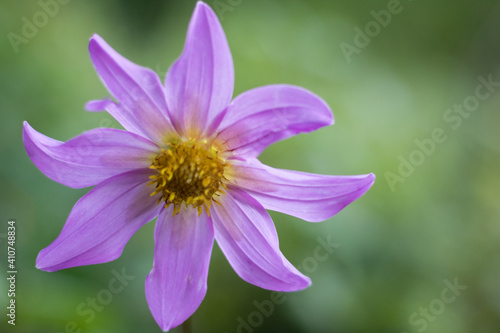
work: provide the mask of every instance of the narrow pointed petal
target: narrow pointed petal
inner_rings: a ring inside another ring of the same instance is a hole
[[[142,226],[153,219],[159,212],[160,206],[156,205],[159,195],[151,197],[152,188],[146,186],[152,171],[147,170],[136,170],[113,177],[99,184],[75,204],[62,231],[55,241],[39,253],[36,264],[37,268],[47,271],[54,271],[71,267],[108,262],[118,258],[121,254],[125,245],[134,233]]]
[[[49,178],[69,187],[78,188],[96,185],[102,181],[119,174],[136,169],[147,168],[151,162],[151,158],[159,149],[155,144],[148,140],[135,134],[121,130],[101,128],[88,131],[66,142],[61,142],[50,138],[34,130],[26,121],[23,127],[23,139],[28,155],[36,166]]]
[[[328,106],[321,98],[302,88],[288,85],[272,85],[252,89],[236,97],[229,107],[220,127],[219,138],[225,141],[229,149],[245,157],[256,157],[268,146],[273,143],[301,133],[307,133],[328,125],[333,124],[333,116]]]
[[[264,208],[253,198],[242,190],[230,187],[228,192],[220,198],[221,205],[214,205],[212,218],[214,225],[216,240],[231,265],[240,277],[246,281],[262,288],[280,291],[295,291],[303,289],[310,285],[310,279],[296,270],[280,251],[277,233],[271,218]]]
[[[174,124],[179,131],[188,136],[197,136],[204,132],[212,122],[219,120],[218,115],[227,107],[232,97],[234,85],[234,72],[232,56],[222,26],[211,8],[202,2],[198,2],[190,22],[183,52],[167,73],[165,85],[168,106],[172,116]]]
[[[106,110],[109,104],[113,102],[109,99],[103,99],[101,100],[94,100],[88,101],[85,105],[85,110],[91,112],[101,112]]]
[[[146,297],[153,316],[162,330],[167,331],[179,325],[192,315],[199,306],[206,294],[209,263],[214,239],[214,233],[211,220],[203,213],[199,218],[196,209],[187,209],[172,217],[172,207],[163,209],[158,218],[155,230],[155,247],[153,268],[146,279]]]
[[[157,143],[161,142],[166,136],[173,132],[173,128],[169,118],[163,87],[160,80],[154,71],[137,65],[124,58],[113,49],[98,35],[94,35],[91,39],[89,45],[89,50],[92,61],[102,81],[119,104],[105,100],[98,103],[94,101],[86,106],[88,110],[97,111],[96,108],[104,108],[109,112],[128,130],[148,138]]]
[[[352,202],[360,197],[374,184],[375,174],[370,174],[351,176],[332,176],[277,169],[265,165],[254,159],[246,162],[242,161],[233,161],[229,176],[234,185],[242,188],[259,201],[265,208],[291,215],[312,222],[318,222],[330,218]]]
[[[127,108],[122,106],[111,100],[107,99],[103,99],[101,100],[93,100],[88,102],[85,106],[85,110],[92,112],[97,112],[106,111],[116,120],[128,131],[141,136],[151,138],[152,136],[146,136],[140,126],[134,118],[130,117],[130,114],[127,110]],[[159,143],[159,139],[153,136],[151,140],[156,141],[154,142]]]

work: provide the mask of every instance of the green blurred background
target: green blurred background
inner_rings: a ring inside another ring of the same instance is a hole
[[[463,116],[447,109],[471,100],[481,83],[478,76],[500,82],[500,2],[495,0],[465,1],[403,1],[394,8],[395,1],[247,0],[224,0],[207,2],[216,5],[232,51],[236,72],[235,95],[260,85],[287,83],[303,86],[323,97],[333,109],[336,125],[277,143],[261,154],[261,160],[271,166],[325,174],[360,174],[374,172],[378,177],[371,191],[328,221],[314,224],[273,212],[283,251],[291,262],[312,278],[313,285],[304,291],[288,294],[270,311],[259,310],[257,304],[268,304],[271,293],[242,281],[232,270],[218,247],[214,246],[206,298],[191,319],[193,332],[373,332],[388,333],[439,332],[500,332],[500,182],[499,163],[500,87],[491,87],[490,95]],[[6,275],[6,232],[8,219],[17,220],[17,326],[6,325],[7,279],[0,278],[1,332],[161,332],[150,313],[144,296],[144,280],[152,265],[154,223],[149,223],[134,236],[118,261],[48,273],[35,269],[36,254],[57,237],[74,203],[89,189],[69,189],[46,178],[29,160],[22,144],[22,121],[27,120],[36,130],[63,142],[95,126],[120,127],[107,113],[87,113],[82,108],[87,101],[108,96],[89,59],[87,45],[91,34],[98,33],[124,56],[159,73],[162,77],[181,51],[195,1],[70,1],[60,5],[56,14],[39,27],[36,35],[13,48],[8,33],[22,36],[23,16],[30,22],[43,9],[36,0],[0,2],[0,76],[1,152],[0,229],[2,276]],[[103,297],[115,270],[135,277],[92,315],[82,315],[77,309],[90,309],[88,298]],[[313,256],[320,243],[318,237],[338,244],[333,253],[319,261]],[[358,49],[347,58],[340,45],[356,46],[356,26],[363,31],[368,23],[370,43],[358,36]],[[398,11],[385,26],[369,23],[387,6]],[[444,132],[443,142],[428,143],[436,129]],[[454,295],[447,282],[468,286]],[[427,143],[427,154],[418,147],[416,141]]]

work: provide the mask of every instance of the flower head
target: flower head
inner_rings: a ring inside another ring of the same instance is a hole
[[[37,259],[37,267],[48,272],[70,267],[108,262],[119,257],[131,236],[142,226],[156,217],[154,264],[146,280],[146,295],[152,314],[162,329],[167,330],[182,323],[197,309],[206,293],[209,262],[214,238],[237,274],[246,281],[263,288],[280,291],[297,291],[310,285],[310,279],[294,268],[281,252],[275,227],[266,209],[278,211],[312,222],[328,219],[367,191],[374,182],[374,174],[354,176],[326,176],[272,168],[259,162],[256,157],[270,144],[303,132],[309,132],[333,123],[332,113],[325,102],[305,89],[288,85],[271,85],[250,90],[232,99],[234,80],[232,57],[222,28],[214,12],[204,3],[198,2],[191,20],[183,53],[170,69],[163,86],[156,73],[126,60],[95,34],[89,44],[90,56],[99,76],[116,101],[106,99],[89,102],[86,107],[89,111],[108,111],[126,130],[100,128],[88,131],[66,142],[57,141],[37,132],[25,121],[23,131],[25,147],[34,164],[49,178],[73,188],[95,186],[75,204],[61,233],[53,243],[41,251]]]

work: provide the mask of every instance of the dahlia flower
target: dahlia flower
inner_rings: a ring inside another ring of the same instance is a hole
[[[33,163],[49,178],[72,188],[95,186],[75,204],[62,231],[55,241],[40,252],[35,266],[49,272],[71,267],[108,262],[119,257],[128,241],[137,230],[156,217],[154,262],[145,284],[146,297],[153,316],[163,331],[182,324],[198,307],[206,294],[209,263],[215,239],[234,270],[244,280],[262,288],[280,291],[298,291],[310,285],[310,279],[298,271],[281,253],[275,226],[266,209],[277,211],[313,222],[328,219],[366,192],[374,182],[374,175],[332,176],[276,169],[263,164],[256,158],[270,144],[300,133],[309,132],[333,123],[332,113],[324,101],[306,89],[289,85],[272,85],[252,89],[232,99],[234,82],[233,61],[223,29],[214,12],[204,3],[198,1],[189,25],[184,49],[180,57],[169,70],[164,85],[152,70],[137,65],[124,58],[96,34],[91,38],[89,48],[91,59],[100,78],[115,100],[107,99],[91,101],[86,106],[88,111],[108,111],[126,130],[103,128],[90,130],[66,142],[57,141],[36,131],[25,121],[23,129],[23,137],[26,150]]]

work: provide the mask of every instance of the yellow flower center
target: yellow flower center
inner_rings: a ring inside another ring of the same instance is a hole
[[[169,143],[170,149],[161,149],[161,153],[154,157],[150,168],[155,170],[159,173],[149,177],[153,180],[148,185],[156,184],[156,188],[151,196],[162,193],[162,197],[158,199],[158,204],[162,199],[165,203],[165,208],[173,204],[173,215],[180,213],[182,203],[185,203],[186,208],[190,206],[198,210],[198,215],[202,214],[202,207],[204,207],[208,215],[210,206],[212,201],[218,203],[214,196],[218,196],[225,192],[220,188],[226,185],[223,183],[225,162],[219,155],[218,150],[205,141],[200,142],[186,141],[180,141],[176,143]]]

